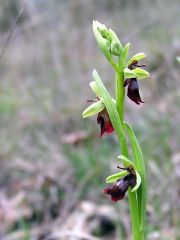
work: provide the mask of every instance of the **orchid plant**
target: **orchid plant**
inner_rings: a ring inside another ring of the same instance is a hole
[[[110,195],[112,201],[116,202],[124,198],[127,191],[128,195],[132,228],[132,235],[134,240],[141,240],[145,239],[146,209],[147,183],[147,177],[145,164],[140,146],[132,128],[124,119],[124,111],[125,87],[127,87],[127,95],[132,101],[138,105],[144,103],[140,97],[138,81],[145,78],[149,77],[149,73],[142,68],[146,65],[138,63],[147,56],[143,53],[138,53],[128,60],[128,54],[130,43],[123,46],[114,31],[97,21],[93,21],[93,29],[96,40],[101,50],[115,71],[115,99],[113,99],[104,85],[99,75],[95,69],[92,74],[94,80],[90,82],[90,86],[96,96],[95,100],[91,100],[92,104],[86,109],[84,111],[82,115],[85,118],[97,115],[97,122],[101,127],[100,138],[106,133],[109,134],[115,132],[117,136],[120,147],[121,155],[117,157],[122,161],[123,167],[118,167],[119,171],[116,173],[107,177],[106,182],[110,185],[104,189],[104,193]],[[130,142],[130,146],[132,150],[132,156],[129,155],[130,150],[127,144],[127,138]]]

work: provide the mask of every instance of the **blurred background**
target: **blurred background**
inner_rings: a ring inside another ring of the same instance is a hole
[[[73,0],[27,0],[0,0],[0,240],[50,240],[61,239],[66,240],[131,239],[131,234],[127,198],[114,205],[103,193],[105,186],[105,178],[112,173],[116,173],[116,166],[122,164],[116,159],[120,153],[115,135],[105,136],[100,140],[99,135],[100,130],[95,117],[90,119],[82,119],[81,114],[88,105],[85,100],[95,98],[89,86],[92,71],[95,67],[114,97],[114,76],[111,67],[98,48],[92,30],[92,19],[97,19],[116,32],[123,44],[131,41],[130,56],[138,52],[145,52],[149,57],[144,61],[147,65],[146,69],[151,73],[151,77],[140,82],[140,92],[145,103],[138,106],[126,98],[126,119],[133,127],[142,147],[148,170],[148,213],[147,240],[180,240],[180,130],[179,126],[180,118],[179,108],[180,104],[180,66],[176,60],[176,56],[180,55],[180,0],[154,0],[150,1],[136,0]]]

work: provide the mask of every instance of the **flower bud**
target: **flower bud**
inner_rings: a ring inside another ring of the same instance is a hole
[[[111,53],[116,56],[120,56],[121,52],[121,45],[117,42],[114,40],[111,42]]]

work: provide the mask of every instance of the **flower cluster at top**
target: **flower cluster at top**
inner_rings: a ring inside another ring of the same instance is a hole
[[[116,35],[111,29],[107,29],[105,25],[98,22],[99,21],[94,21],[93,26],[94,34],[98,44],[100,48],[117,73],[123,72],[124,78],[123,87],[127,87],[127,95],[133,102],[137,104],[144,103],[140,97],[138,81],[139,80],[149,77],[149,73],[142,68],[146,64],[139,65],[139,61],[140,61],[146,57],[146,53],[140,53],[136,54],[128,60],[127,59],[130,43],[127,43],[123,49],[123,47],[120,41]],[[97,123],[100,124],[101,131],[100,136],[101,138],[105,133],[110,134],[114,130],[112,125],[107,111],[105,105],[94,85],[94,82],[90,82],[90,86],[95,93],[97,98],[98,99],[93,101],[92,105],[87,108],[83,113],[83,118],[89,117],[97,114]],[[112,101],[116,102],[115,100]]]

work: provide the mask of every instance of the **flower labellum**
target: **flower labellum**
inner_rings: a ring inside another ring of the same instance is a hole
[[[131,168],[127,168],[127,169],[129,172],[129,174],[122,178],[118,180],[116,181],[118,182],[113,183],[112,186],[108,187],[104,189],[104,193],[110,195],[113,202],[117,202],[118,200],[122,200],[124,198],[125,194],[130,186],[132,189],[136,184],[136,176],[134,172]]]
[[[126,79],[124,85],[123,85],[124,87],[128,86],[127,96],[134,102],[139,105],[140,103],[144,103],[141,99],[139,92],[139,86],[136,78],[128,78],[130,79]]]
[[[111,122],[108,114],[106,108],[104,109],[100,112],[98,114],[97,119],[97,123],[100,124],[101,130],[100,137],[102,137],[105,132],[108,134],[112,133],[114,130],[114,129]]]

